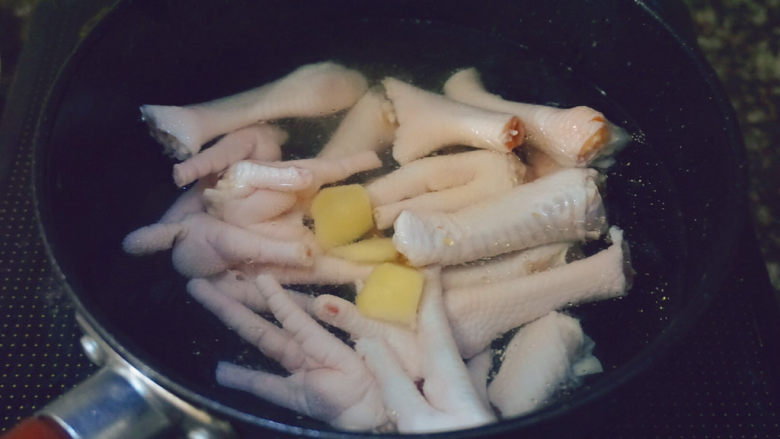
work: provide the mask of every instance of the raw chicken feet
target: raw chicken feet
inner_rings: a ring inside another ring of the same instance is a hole
[[[272,277],[260,275],[257,279],[258,287],[267,300],[269,308],[283,328],[278,328],[225,296],[198,298],[210,309],[268,356],[279,361],[291,374],[285,377],[224,362],[219,363],[216,370],[217,381],[222,385],[251,393],[279,405],[348,430],[376,430],[387,423],[387,417],[380,390],[374,378],[356,353],[309,316]]]

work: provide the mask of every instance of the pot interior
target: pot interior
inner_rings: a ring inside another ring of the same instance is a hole
[[[271,81],[306,63],[333,60],[362,71],[373,84],[389,74],[436,92],[457,68],[477,66],[488,89],[511,100],[560,106],[589,105],[632,134],[632,142],[616,157],[617,163],[608,169],[604,196],[610,223],[624,228],[637,276],[627,298],[571,308],[596,344],[595,352],[607,372],[590,378],[543,413],[557,414],[610,390],[643,367],[689,323],[725,267],[737,224],[722,208],[741,204],[738,136],[710,72],[643,5],[628,1],[575,5],[565,2],[511,2],[455,7],[436,2],[377,3],[344,1],[310,3],[305,8],[291,2],[209,2],[192,9],[185,1],[134,1],[121,4],[87,38],[60,77],[45,111],[36,153],[37,196],[47,242],[78,304],[120,351],[148,367],[152,376],[195,402],[249,422],[281,429],[267,421],[330,432],[331,428],[248,395],[216,386],[213,373],[220,359],[280,372],[278,365],[268,361],[187,296],[184,279],[172,270],[169,252],[137,258],[123,254],[120,241],[130,231],[156,221],[179,193],[171,179],[172,162],[149,135],[137,108],[142,104],[191,104],[234,93]],[[331,119],[289,125],[296,130],[284,153],[290,158],[316,153],[318,131],[335,121]],[[539,420],[533,416],[502,423],[512,429]]]

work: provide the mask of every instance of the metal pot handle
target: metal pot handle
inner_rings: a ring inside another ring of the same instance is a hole
[[[102,367],[98,372],[42,409],[33,417],[24,421],[5,434],[0,439],[19,439],[30,438],[53,439],[121,439],[131,437],[141,439],[154,437],[171,428],[178,427],[186,432],[189,439],[227,439],[235,436],[230,425],[183,401],[155,383],[123,359],[98,337],[96,333],[81,316],[77,315],[77,320],[85,333],[80,342],[89,358]]]
[[[57,423],[70,437],[75,439],[90,438],[115,438],[128,437],[147,438],[163,432],[171,426],[171,422],[142,383],[126,372],[112,365],[106,365],[95,374],[79,385],[43,408],[38,414],[39,418],[50,419]]]

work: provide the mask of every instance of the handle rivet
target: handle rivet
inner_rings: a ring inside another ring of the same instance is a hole
[[[91,361],[97,365],[102,365],[105,361],[105,354],[99,343],[95,339],[87,335],[81,337],[80,341],[82,348],[87,356]]]
[[[187,439],[215,439],[216,437],[212,432],[205,428],[199,427],[200,428],[195,428],[191,430],[187,433]]]

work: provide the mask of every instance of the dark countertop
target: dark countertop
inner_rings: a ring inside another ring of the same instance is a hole
[[[780,171],[780,125],[777,120],[780,109],[780,0],[757,1],[749,0],[683,0],[689,8],[698,33],[698,44],[720,78],[737,113],[744,137],[747,153],[750,176],[749,198],[753,222],[760,247],[775,291],[780,290]]]

